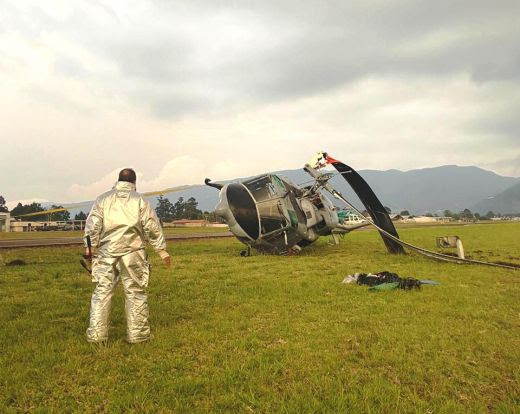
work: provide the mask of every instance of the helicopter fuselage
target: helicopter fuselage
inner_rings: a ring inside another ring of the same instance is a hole
[[[312,187],[301,188],[290,182],[287,178],[274,174],[264,174],[243,181],[223,185],[206,183],[220,189],[220,197],[215,213],[226,221],[232,233],[243,243],[262,252],[277,254],[284,254],[299,250],[317,240],[320,236],[329,235],[333,232],[346,233],[350,228],[340,224],[336,208],[331,201],[319,190],[314,191]],[[361,227],[360,223],[351,227]]]

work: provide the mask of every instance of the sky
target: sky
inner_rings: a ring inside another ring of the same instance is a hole
[[[0,1],[0,192],[11,205],[20,200],[72,202],[92,199],[113,186],[120,168],[133,167],[138,173],[138,190],[149,191],[184,184],[199,184],[206,177],[218,180],[301,167],[321,149],[357,169],[406,170],[451,164],[479,166],[505,176],[520,176],[520,1],[410,1],[406,0],[340,1],[197,1],[48,0],[44,1],[4,0]]]

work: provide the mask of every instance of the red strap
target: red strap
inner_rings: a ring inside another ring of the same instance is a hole
[[[326,161],[331,164],[341,162],[331,157],[327,154],[326,157]]]

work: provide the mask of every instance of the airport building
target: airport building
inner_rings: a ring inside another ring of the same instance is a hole
[[[52,221],[22,221],[11,218],[9,213],[0,212],[0,232],[20,232],[43,231],[57,231],[84,230],[85,226],[85,220]]]

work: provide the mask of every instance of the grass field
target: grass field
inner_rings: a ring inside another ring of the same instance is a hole
[[[82,237],[84,233],[83,231],[34,231],[30,232],[0,232],[0,240],[15,239],[26,239],[49,238],[53,238]],[[185,228],[178,227],[174,228],[165,228],[164,231],[165,235],[174,234],[183,234],[206,233],[216,233],[228,231],[228,227],[187,227]]]
[[[122,289],[115,295],[109,344],[102,348],[84,342],[92,284],[78,264],[80,248],[52,248],[0,250],[0,412],[254,412],[447,413],[520,412],[520,271],[478,266],[441,263],[413,255],[389,256],[375,231],[359,231],[346,236],[340,246],[331,246],[323,238],[298,256],[280,257],[257,255],[244,259],[237,254],[243,246],[234,239],[171,243],[168,249],[175,259],[172,271],[164,270],[154,255],[149,295],[153,340],[135,347],[126,344]],[[435,236],[455,234],[462,238],[467,254],[475,258],[520,263],[520,223],[400,229],[402,239],[433,249]],[[345,274],[387,270],[411,277],[437,280],[440,286],[425,286],[419,291],[369,292],[366,287],[341,284]],[[13,259],[25,259],[27,266],[11,267],[3,265]]]

